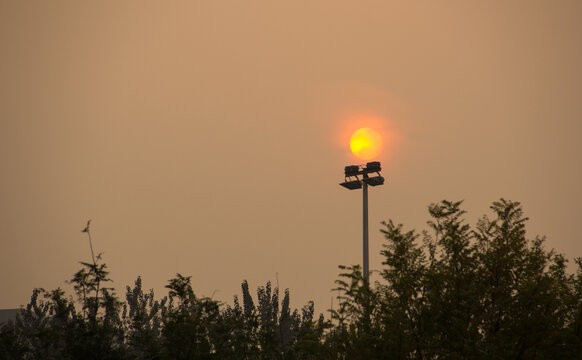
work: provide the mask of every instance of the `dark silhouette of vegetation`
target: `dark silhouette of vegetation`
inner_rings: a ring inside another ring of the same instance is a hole
[[[269,283],[257,289],[256,298],[252,296],[247,282],[243,280],[241,300],[235,295],[232,306],[195,294],[189,277],[178,274],[167,285],[168,295],[156,300],[153,290],[144,291],[139,276],[132,287],[127,286],[125,300],[120,300],[112,288],[101,286],[109,281],[107,268],[98,255],[92,263],[81,263],[82,267],[70,281],[75,291],[75,297],[67,297],[61,288],[51,291],[35,289],[28,305],[21,310],[15,321],[4,325],[0,331],[0,359],[262,359],[266,360],[319,359],[582,359],[582,258],[576,258],[576,274],[568,274],[564,255],[543,249],[544,238],[526,239],[525,218],[519,203],[502,199],[492,204],[493,217],[482,217],[474,229],[464,222],[461,202],[444,201],[429,206],[429,231],[418,233],[391,222],[383,223],[382,231],[386,239],[382,253],[384,267],[373,275],[379,279],[371,284],[365,281],[360,266],[340,266],[340,278],[336,281],[339,303],[327,319],[315,316],[312,301],[298,311],[290,309],[288,289],[282,295]]]

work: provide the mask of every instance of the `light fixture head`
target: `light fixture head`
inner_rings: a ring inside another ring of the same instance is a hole
[[[377,172],[381,171],[381,166],[380,162],[376,161],[372,161],[374,162],[368,162],[366,165],[366,172]]]
[[[359,166],[355,165],[349,165],[351,166],[346,166],[344,170],[345,170],[345,177],[355,176],[359,174],[360,173]]]
[[[346,181],[339,184],[340,185],[350,190],[353,190],[362,188],[362,182],[359,180],[354,180],[352,181]]]
[[[362,181],[368,185],[373,186],[383,185],[385,179],[381,176],[376,176],[372,177],[364,178]]]

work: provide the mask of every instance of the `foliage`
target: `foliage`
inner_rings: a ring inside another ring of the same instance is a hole
[[[359,267],[342,267],[341,280],[337,281],[342,292],[340,308],[332,313],[335,324],[328,336],[327,343],[336,344],[333,348],[336,359],[572,359],[581,358],[582,260],[577,259],[577,275],[569,275],[566,270],[567,261],[564,256],[543,248],[544,239],[538,237],[530,241],[526,240],[525,221],[520,203],[502,199],[492,204],[493,218],[483,217],[474,229],[464,223],[461,202],[444,201],[429,206],[431,232],[418,233],[404,230],[402,225],[396,225],[392,222],[383,223],[386,242],[382,253],[385,267],[380,272],[380,279],[369,290]]]
[[[167,283],[168,295],[157,300],[152,290],[144,292],[140,276],[132,287],[127,287],[124,301],[119,300],[112,288],[102,286],[109,281],[107,268],[98,255],[92,263],[81,263],[82,267],[70,280],[75,292],[74,297],[67,297],[63,290],[35,289],[27,306],[21,309],[17,320],[0,327],[0,359],[253,359],[270,360],[331,359],[582,359],[582,258],[576,258],[576,274],[567,273],[567,260],[563,255],[544,249],[544,238],[526,239],[526,218],[519,203],[501,199],[491,205],[492,217],[482,217],[474,228],[465,223],[461,202],[443,201],[429,206],[429,231],[417,233],[391,221],[385,222],[381,231],[386,239],[382,253],[384,266],[372,275],[378,280],[372,283],[364,277],[360,266],[341,266],[337,287],[339,304],[327,320],[323,316],[315,317],[313,301],[298,310],[291,310],[289,289],[282,294],[269,283],[258,287],[254,298],[246,281],[241,284],[242,297],[235,296],[232,305],[195,295],[190,277],[178,274]]]

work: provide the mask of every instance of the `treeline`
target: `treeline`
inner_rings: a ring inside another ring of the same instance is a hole
[[[0,359],[9,359],[356,359],[582,359],[582,259],[576,258],[576,274],[568,274],[566,257],[543,248],[543,238],[526,239],[525,220],[520,203],[502,200],[492,204],[493,217],[482,217],[473,229],[465,223],[459,202],[443,202],[429,206],[429,232],[404,231],[402,225],[383,223],[384,244],[382,269],[372,276],[379,279],[370,284],[364,279],[360,266],[340,266],[341,273],[338,281],[339,305],[326,316],[315,316],[312,301],[298,311],[290,309],[288,289],[282,294],[269,283],[257,289],[256,297],[252,296],[246,281],[242,283],[242,298],[235,297],[232,305],[195,295],[189,278],[179,274],[168,282],[168,296],[156,300],[152,290],[144,292],[140,278],[127,290],[123,301],[106,285],[109,280],[106,265],[101,262],[82,263],[83,267],[70,281],[75,291],[75,297],[68,296],[60,289],[49,291],[35,289],[28,305],[21,310],[16,320],[3,326],[0,331]]]

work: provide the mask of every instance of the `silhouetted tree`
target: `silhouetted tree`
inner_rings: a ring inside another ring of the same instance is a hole
[[[178,273],[175,278],[171,279],[166,287],[169,289],[169,300],[168,305],[163,311],[163,328],[162,333],[164,357],[172,359],[210,359],[213,348],[209,336],[211,323],[218,318],[219,311],[217,302],[207,298],[199,298],[194,295],[190,281],[191,277],[186,277]]]
[[[289,289],[285,290],[281,299],[278,287],[273,288],[270,282],[258,287],[254,299],[246,280],[241,283],[241,303],[236,295],[232,305],[195,295],[190,277],[178,274],[167,283],[168,296],[155,300],[154,291],[144,292],[140,276],[127,290],[124,301],[119,300],[112,288],[102,286],[110,281],[107,269],[100,256],[94,257],[90,240],[93,263],[81,262],[81,267],[69,282],[73,287],[75,297],[68,297],[60,287],[55,290],[34,289],[29,304],[21,309],[15,320],[0,326],[0,359],[241,359],[245,360],[418,359],[582,359],[582,258],[576,258],[576,274],[567,273],[567,260],[563,255],[544,249],[544,238],[526,239],[526,218],[519,203],[501,199],[491,204],[492,217],[482,217],[474,229],[465,223],[461,202],[443,201],[429,206],[429,230],[419,233],[387,221],[381,230],[385,237],[382,267],[377,282],[371,283],[364,279],[360,265],[341,267],[337,287],[339,304],[327,321],[322,315],[315,319],[313,301],[299,310],[291,310]]]
[[[332,312],[333,326],[326,335],[326,344],[337,359],[530,359],[581,358],[582,290],[582,260],[577,260],[579,268],[577,276],[566,274],[566,257],[543,249],[544,238],[526,239],[525,219],[520,203],[501,199],[492,205],[493,219],[483,216],[474,230],[464,222],[461,202],[444,201],[428,206],[431,219],[428,223],[431,231],[421,235],[412,230],[408,231],[390,221],[383,224],[386,243],[382,252],[385,267],[380,272],[381,280],[370,287],[363,281],[360,266],[340,266],[340,278],[337,282],[341,292],[339,308]]]
[[[159,300],[155,300],[154,291],[150,289],[149,293],[144,293],[142,286],[142,282],[141,277],[137,277],[134,288],[127,286],[126,298],[126,302],[123,307],[122,317],[124,325],[124,330],[127,349],[125,356],[132,359],[155,359],[160,358],[162,351],[162,342],[161,337],[163,326],[162,312],[167,302],[167,296]]]

